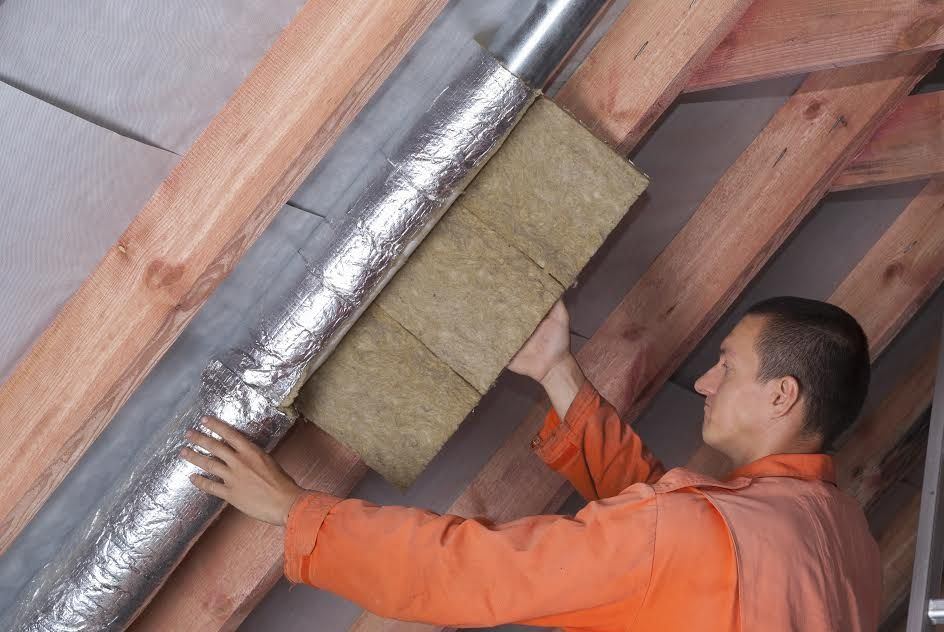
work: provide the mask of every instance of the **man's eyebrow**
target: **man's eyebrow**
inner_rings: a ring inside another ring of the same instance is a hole
[[[734,352],[727,346],[725,345],[721,345],[720,350],[720,355],[725,355],[733,357],[735,356]]]

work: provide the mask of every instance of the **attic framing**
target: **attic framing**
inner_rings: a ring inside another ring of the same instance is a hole
[[[867,2],[842,0],[842,17],[815,31],[821,3],[805,0],[712,0],[708,2],[636,0],[627,8],[556,97],[556,101],[623,154],[630,154],[680,93],[811,71],[811,75],[721,179],[688,222],[577,355],[581,366],[600,391],[632,422],[809,211],[829,191],[936,176],[829,299],[861,318],[878,356],[944,279],[944,227],[940,227],[942,146],[928,146],[942,131],[942,93],[907,96],[938,60],[944,41],[942,11],[918,0],[897,0],[886,8],[894,17],[860,37]],[[5,460],[6,493],[0,495],[0,553],[26,524],[219,283],[439,11],[445,2],[310,1],[43,335],[0,390],[0,429],[22,456]],[[281,576],[281,532],[229,509],[201,539],[133,626],[137,629],[235,629]],[[449,512],[503,521],[527,514],[558,510],[573,489],[531,456],[528,444],[547,408],[540,402],[449,508]],[[314,426],[300,423],[274,453],[278,461],[301,483],[345,497],[367,471],[359,457]],[[930,401],[930,391],[910,392],[903,383],[895,432],[875,437],[868,451],[887,454],[922,436],[911,430]],[[91,378],[68,391],[35,402],[36,380],[64,382],[79,367]],[[838,456],[851,486],[863,484],[855,470],[865,462],[858,440],[854,434]],[[350,631],[408,632],[416,627],[363,613]],[[784,14],[794,16],[794,40],[764,27]],[[907,532],[892,529],[882,541],[889,551],[907,551]],[[354,39],[338,25],[350,18],[365,22],[363,37]],[[39,454],[23,449],[41,429],[49,445]],[[292,94],[294,78],[318,76],[319,84]],[[703,452],[692,463],[704,469],[719,465]],[[922,246],[905,258],[898,245],[913,240]],[[894,588],[906,595],[910,574],[901,572]],[[631,364],[641,343],[648,351],[645,365]],[[916,147],[904,161],[892,147]],[[118,297],[121,305],[106,316],[101,309]],[[886,487],[900,472],[883,477]],[[642,389],[634,398],[628,383]]]

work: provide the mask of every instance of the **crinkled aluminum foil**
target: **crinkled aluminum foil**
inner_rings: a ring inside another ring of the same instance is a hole
[[[483,50],[479,51],[452,85],[439,95],[390,163],[387,175],[372,183],[349,211],[349,216],[335,236],[322,259],[310,268],[310,272],[278,313],[260,326],[254,343],[231,364],[245,382],[257,388],[271,400],[285,406],[292,401],[301,385],[331,352],[341,338],[499,146],[538,94]]]
[[[212,435],[199,422],[205,413],[220,418],[248,436],[253,442],[270,450],[292,425],[295,417],[272,406],[269,401],[241,382],[236,374],[215,360],[208,366],[188,408],[142,451],[151,457],[138,461],[126,481],[109,495],[88,526],[79,533],[68,557],[46,568],[30,585],[28,595],[12,628],[18,632],[66,632],[116,630],[125,628],[163,583],[203,531],[222,510],[224,502],[197,489],[189,480],[190,474],[203,471],[178,456],[180,448],[187,444],[184,434],[188,428],[198,428]]]
[[[166,433],[147,447],[127,480],[106,500],[64,561],[49,566],[33,581],[13,629],[24,632],[55,632],[123,629],[134,619],[224,505],[192,485],[188,476],[199,469],[178,457],[186,429],[197,426],[203,413],[215,415],[247,434],[258,444],[270,449],[292,425],[291,402],[304,381],[320,364],[498,147],[538,94],[481,50],[450,87],[440,94],[390,164],[388,174],[371,185],[349,211],[349,217],[336,234],[324,258],[310,266],[308,274],[273,317],[263,320],[249,349],[235,351],[226,363],[214,361],[206,371],[192,407],[170,425]]]

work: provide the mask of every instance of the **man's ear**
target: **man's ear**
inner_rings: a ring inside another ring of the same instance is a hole
[[[798,404],[800,397],[800,386],[798,380],[792,376],[785,376],[771,381],[771,403],[774,409],[774,416],[781,417],[789,413]]]

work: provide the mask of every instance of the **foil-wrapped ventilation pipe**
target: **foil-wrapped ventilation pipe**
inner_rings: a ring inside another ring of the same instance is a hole
[[[20,598],[12,629],[23,632],[125,629],[144,607],[200,535],[224,507],[222,502],[193,487],[188,477],[199,469],[177,457],[187,429],[197,427],[203,414],[215,415],[249,436],[255,443],[271,450],[296,419],[291,401],[305,380],[317,368],[498,147],[609,2],[605,0],[545,0],[507,34],[500,30],[493,49],[497,57],[524,77],[509,71],[484,50],[467,64],[430,107],[391,160],[387,172],[371,183],[356,201],[323,256],[311,265],[303,280],[278,309],[257,327],[251,344],[209,364],[183,412],[143,449],[129,475],[110,493],[85,529],[80,530],[63,559],[44,568]]]

